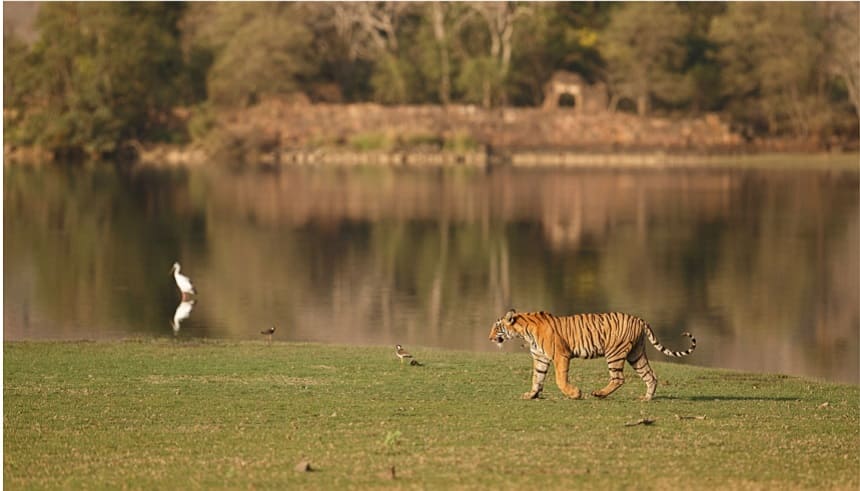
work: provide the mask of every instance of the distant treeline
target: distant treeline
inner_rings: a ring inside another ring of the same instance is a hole
[[[326,103],[378,102],[384,104],[473,104],[487,107],[541,105],[545,84],[558,69],[576,72],[589,82],[606,84],[611,110],[679,117],[718,112],[746,137],[785,136],[828,142],[857,141],[860,116],[860,3],[711,2],[697,3],[529,3],[377,2],[355,3],[75,3],[40,3],[33,42],[26,42],[9,29],[4,29],[4,136],[7,144],[45,149],[59,155],[102,155],[114,153],[128,143],[163,142],[183,143],[204,136],[221,110],[252,106],[269,97],[298,97]]]

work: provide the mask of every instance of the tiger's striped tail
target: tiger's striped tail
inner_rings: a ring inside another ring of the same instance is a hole
[[[690,338],[690,347],[684,351],[674,351],[664,347],[658,340],[654,334],[650,326],[646,322],[645,329],[649,340],[654,347],[666,356],[677,357],[684,357],[689,355],[696,349],[696,339],[688,332],[684,332],[683,335]]]

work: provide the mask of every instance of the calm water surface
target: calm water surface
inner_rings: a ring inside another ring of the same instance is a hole
[[[686,348],[682,330],[695,333],[700,346],[684,363],[811,376],[860,383],[859,352],[858,176],[855,172],[719,170],[699,171],[526,170],[290,169],[277,172],[193,170],[94,171],[9,167],[4,169],[4,339],[101,339],[135,337],[262,339],[259,330],[277,325],[275,339],[371,345],[427,346],[479,351],[496,349],[486,338],[491,324],[510,307],[563,314],[617,309],[647,318],[665,346]],[[177,259],[199,289],[196,304],[182,306],[169,268]],[[190,308],[187,318],[174,323],[174,316]]]

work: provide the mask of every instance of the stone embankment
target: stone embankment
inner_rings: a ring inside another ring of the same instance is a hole
[[[816,142],[772,139],[748,142],[714,114],[692,119],[675,119],[606,112],[587,113],[569,108],[503,108],[486,110],[472,105],[430,106],[384,106],[376,104],[312,104],[304,100],[290,101],[277,99],[264,101],[255,107],[220,114],[208,122],[210,129],[204,138],[187,146],[163,145],[134,148],[139,160],[151,165],[162,166],[207,164],[211,162],[272,166],[332,164],[341,165],[471,166],[484,167],[494,164],[521,166],[679,166],[694,165],[728,156],[762,152],[814,152],[823,150]],[[7,160],[19,154],[19,150],[4,148]]]
[[[623,113],[582,114],[570,109],[510,108],[486,110],[473,106],[383,106],[374,104],[335,105],[268,101],[253,108],[224,115],[218,120],[216,148],[203,153],[217,154],[231,161],[242,160],[272,165],[357,164],[410,165],[466,165],[485,166],[496,161],[517,165],[580,165],[584,162],[648,164],[667,155],[701,155],[735,153],[743,150],[745,142],[715,115],[692,119],[643,118]],[[160,152],[147,158],[187,163],[200,157]]]
[[[708,115],[701,118],[675,121],[663,118],[644,118],[624,113],[581,114],[569,109],[507,108],[486,110],[473,106],[401,106],[391,107],[372,104],[338,105],[324,104],[310,105],[271,101],[245,111],[234,113],[225,118],[225,126],[238,132],[253,131],[278,139],[284,148],[304,148],[319,143],[347,143],[358,135],[381,134],[403,138],[440,137],[446,141],[467,135],[482,145],[511,151],[533,149],[565,149],[577,151],[616,150],[708,151],[729,150],[743,144],[743,140],[715,115]]]

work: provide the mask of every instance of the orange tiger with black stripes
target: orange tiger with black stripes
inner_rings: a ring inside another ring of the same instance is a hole
[[[569,363],[572,357],[589,359],[604,356],[609,367],[610,379],[607,386],[591,393],[594,397],[605,398],[617,390],[624,383],[623,368],[626,360],[643,380],[647,388],[642,400],[651,400],[656,392],[657,379],[646,357],[646,337],[664,356],[681,357],[691,354],[696,349],[696,340],[690,333],[682,333],[690,338],[691,346],[685,351],[673,351],[663,347],[658,341],[648,323],[640,318],[625,313],[592,313],[559,317],[545,312],[518,313],[512,309],[495,322],[488,338],[500,346],[506,340],[516,337],[524,339],[529,345],[533,361],[532,389],[523,395],[523,399],[535,399],[541,394],[550,362],[555,365],[556,382],[560,390],[569,397],[579,399],[582,395],[580,390],[568,382]]]

